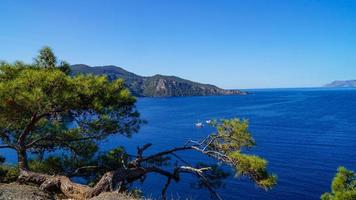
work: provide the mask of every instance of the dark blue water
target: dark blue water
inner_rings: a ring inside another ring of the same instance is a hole
[[[282,200],[318,199],[323,192],[329,191],[331,181],[338,166],[342,165],[354,170],[356,169],[356,90],[348,89],[339,90],[321,89],[297,89],[281,90],[255,90],[252,95],[240,96],[194,97],[168,98],[143,98],[138,100],[138,106],[143,118],[147,120],[148,124],[144,125],[140,132],[129,139],[118,136],[110,139],[103,144],[103,149],[109,149],[121,145],[126,146],[128,150],[135,154],[135,147],[149,142],[155,144],[146,154],[184,144],[189,139],[199,139],[214,131],[207,127],[196,129],[193,124],[199,120],[240,117],[248,119],[250,123],[250,130],[257,143],[256,148],[251,152],[266,158],[269,162],[269,170],[278,175],[278,185],[270,191],[265,191],[256,187],[252,182],[243,178],[235,178],[231,177],[225,180],[225,187],[218,190],[223,199],[245,199]],[[168,194],[181,198],[206,199],[210,196],[206,190],[191,189],[191,183],[195,178],[187,175],[181,182],[171,185]],[[154,175],[148,177],[144,185],[139,185],[147,196],[159,197],[165,179]],[[196,153],[186,153],[180,153],[189,162],[200,160],[211,161]]]

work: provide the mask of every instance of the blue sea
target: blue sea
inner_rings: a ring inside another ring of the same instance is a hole
[[[262,190],[249,180],[245,178],[232,175],[225,180],[223,187],[217,190],[223,199],[294,200],[308,200],[319,199],[322,193],[330,190],[330,184],[338,166],[342,165],[356,171],[356,89],[314,89],[278,89],[250,90],[251,94],[246,96],[181,97],[173,98],[139,98],[137,105],[143,119],[148,121],[138,133],[129,138],[117,136],[111,138],[102,144],[102,150],[110,149],[121,145],[125,146],[130,153],[135,154],[137,146],[150,142],[154,145],[145,153],[148,154],[173,147],[182,145],[189,139],[199,139],[214,131],[211,127],[195,128],[194,123],[208,119],[233,118],[249,119],[249,129],[256,141],[257,146],[249,152],[264,157],[269,161],[268,170],[278,175],[278,183],[276,187],[269,191]],[[211,196],[206,190],[194,188],[192,184],[196,179],[190,175],[185,175],[180,182],[172,184],[168,191],[169,196],[182,199],[207,199]],[[146,196],[158,198],[166,179],[157,175],[150,175],[143,184],[138,184],[134,187],[140,187]],[[184,157],[187,162],[193,163],[199,161],[212,162],[208,158],[193,152],[180,152],[180,156]],[[8,151],[6,155],[11,155]]]

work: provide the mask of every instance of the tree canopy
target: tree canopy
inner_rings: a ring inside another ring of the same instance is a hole
[[[34,59],[34,65],[41,68],[57,68],[64,72],[64,73],[69,74],[70,72],[70,64],[65,61],[58,61],[58,60],[53,51],[50,47],[46,46],[44,46],[44,47],[40,49],[38,56],[35,58]]]
[[[20,168],[27,168],[27,159],[26,152],[37,153],[59,149],[65,149],[76,155],[93,153],[98,141],[112,134],[123,134],[128,136],[134,132],[137,132],[141,121],[134,105],[136,100],[124,86],[121,79],[110,82],[103,76],[80,76],[72,77],[67,75],[56,67],[45,67],[34,65],[10,64],[2,63],[0,67],[0,136],[3,144],[0,148],[12,148],[18,152]]]
[[[337,173],[334,178],[332,182],[331,188],[331,192],[324,193],[321,197],[321,200],[355,200],[356,198],[356,173],[353,171],[349,170],[344,167],[339,167]]]

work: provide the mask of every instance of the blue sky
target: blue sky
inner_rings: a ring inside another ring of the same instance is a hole
[[[98,1],[91,0],[81,1],[63,0],[59,1],[37,0],[0,0],[0,60],[13,61],[19,59],[30,63],[40,47],[50,45],[58,57],[73,64],[80,63],[91,65],[116,65],[141,75],[151,75],[156,74],[175,75],[205,83],[212,83],[224,88],[309,87],[322,85],[333,80],[356,79],[356,1],[336,0],[332,1],[324,0],[285,0],[281,1],[251,0],[240,1],[206,0],[152,0]]]

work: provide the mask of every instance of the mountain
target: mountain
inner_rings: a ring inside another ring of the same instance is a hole
[[[239,90],[227,90],[219,88],[213,85],[208,84],[204,84],[191,81],[174,76],[155,75],[153,76],[144,77],[125,70],[123,68],[111,65],[107,66],[99,66],[91,67],[87,65],[81,64],[71,65],[72,75],[83,74],[107,75],[109,80],[114,80],[120,78],[125,79],[125,84],[135,96],[156,97],[184,96],[198,96],[221,95],[245,95],[246,93]]]
[[[343,81],[334,81],[330,83],[325,85],[324,87],[356,87],[356,80],[345,80]]]

